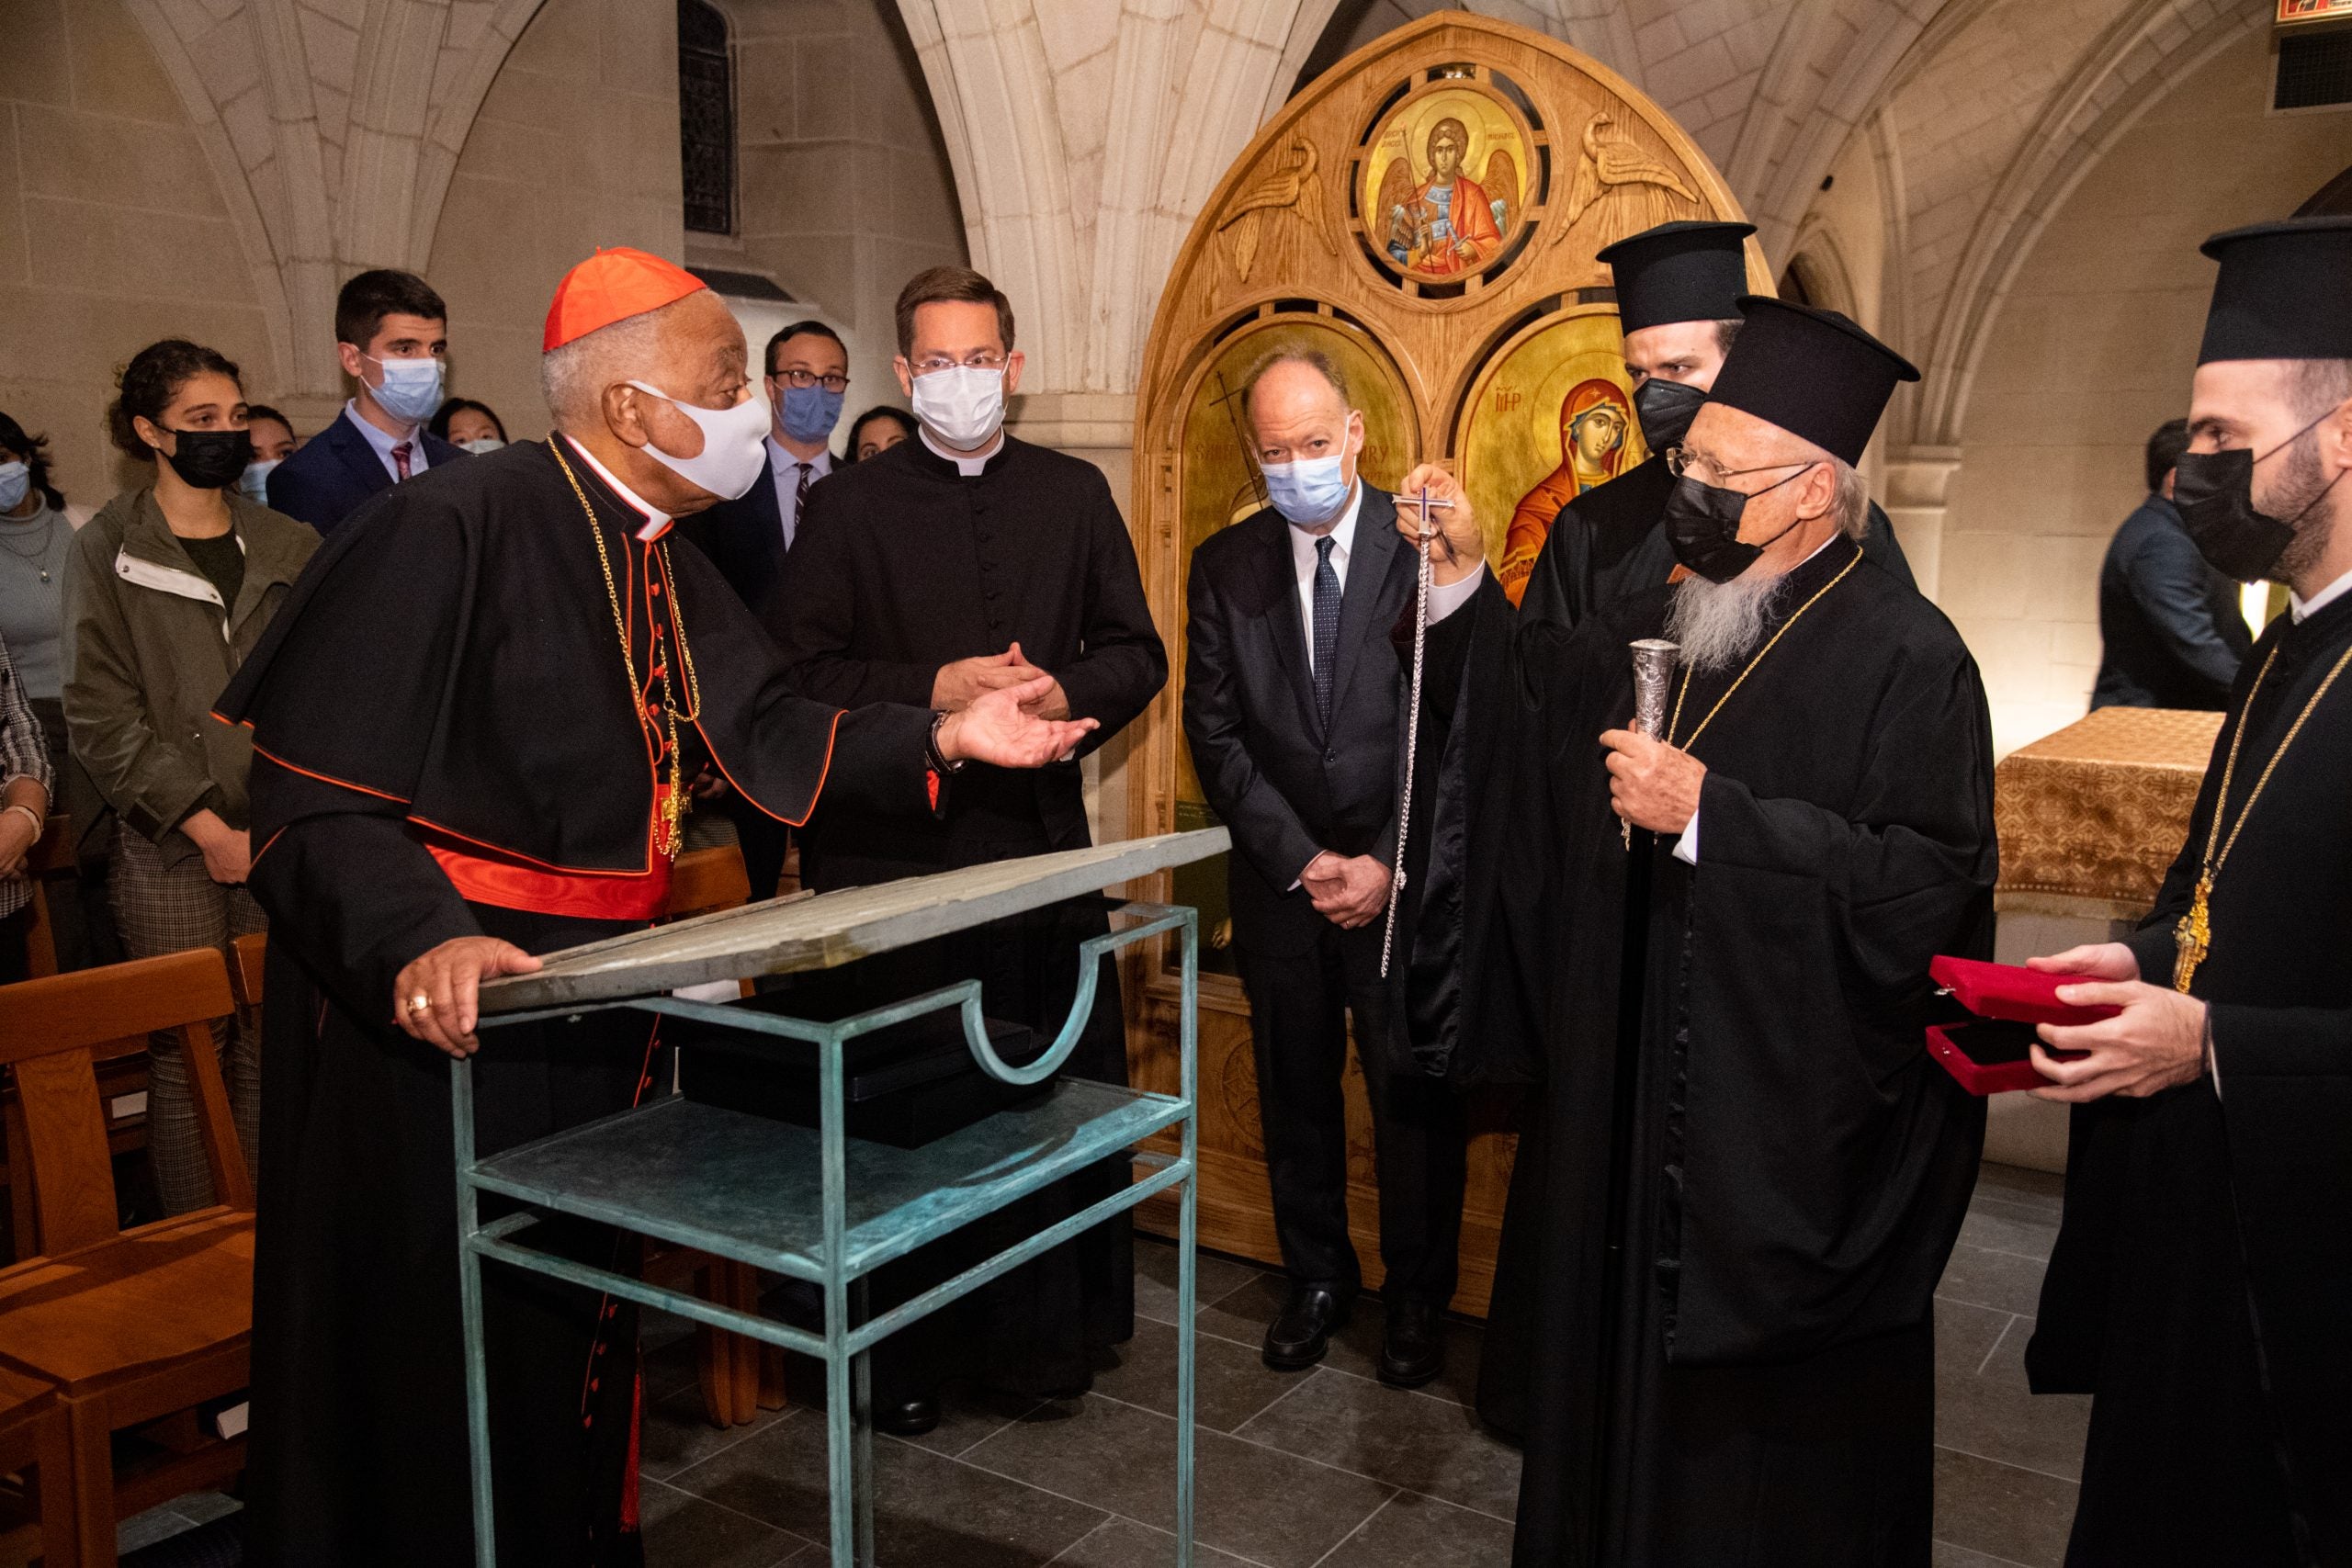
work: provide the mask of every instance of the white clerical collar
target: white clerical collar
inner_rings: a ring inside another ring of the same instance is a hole
[[[641,542],[650,543],[662,537],[672,526],[673,520],[671,515],[653,507],[636,493],[580,444],[567,434],[561,438],[623,502],[644,515],[648,521],[635,530],[635,536]]]
[[[1363,487],[1360,478],[1351,490],[1351,498],[1338,522],[1322,535],[1293,524],[1288,525],[1295,558],[1303,571],[1311,569],[1317,553],[1317,541],[1327,536],[1334,541],[1334,554],[1340,557],[1351,557],[1352,542],[1362,505]]]
[[[1001,450],[1004,437],[1001,428],[994,443],[985,451],[974,457],[946,450],[934,442],[928,429],[919,426],[918,434],[923,444],[934,456],[955,464],[961,477],[978,477],[984,472],[988,461]]]
[[[788,471],[805,463],[812,469],[812,479],[827,477],[832,471],[833,458],[830,449],[822,450],[814,457],[807,458],[800,457],[783,446],[772,432],[764,439],[768,451],[771,475],[779,479]]]
[[[2308,602],[2290,593],[2290,607],[2293,623],[2299,624],[2352,591],[2352,572],[2347,572],[2323,588]]]

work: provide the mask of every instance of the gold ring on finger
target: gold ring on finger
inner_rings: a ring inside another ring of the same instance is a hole
[[[422,1014],[430,1010],[434,1005],[430,995],[424,993],[418,993],[408,998],[407,1008],[413,1014]]]

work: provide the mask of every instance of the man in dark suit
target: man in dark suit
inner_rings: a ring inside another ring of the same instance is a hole
[[[354,276],[339,292],[335,320],[338,356],[356,389],[342,414],[273,470],[266,480],[267,503],[327,535],[369,497],[405,479],[468,455],[424,429],[443,400],[447,307],[423,279],[395,269],[376,269]]]
[[[680,524],[679,533],[702,549],[749,608],[763,618],[771,617],[804,506],[812,486],[831,472],[834,459],[827,443],[840,415],[848,382],[846,349],[832,329],[817,321],[802,321],[784,327],[769,340],[764,352],[764,379],[773,418],[765,442],[768,473],[740,499],[722,502]],[[740,796],[729,795],[726,807],[735,822],[754,899],[775,897],[789,843],[790,829]]]
[[[2175,467],[2189,444],[2188,421],[2177,418],[2158,428],[2145,446],[2148,495],[2120,527],[2104,558],[2098,589],[2103,651],[2090,705],[2223,710],[2254,637],[2239,609],[2238,585],[2210,566],[2189,536],[2172,496]]]
[[[1442,1087],[1393,1071],[1381,962],[1384,919],[1397,847],[1396,764],[1402,702],[1390,630],[1411,605],[1415,563],[1397,537],[1394,498],[1364,484],[1355,470],[1365,432],[1337,368],[1320,354],[1283,351],[1255,369],[1244,392],[1250,427],[1272,504],[1204,541],[1193,555],[1183,721],[1198,778],[1237,845],[1228,862],[1235,954],[1251,1010],[1261,1118],[1278,1235],[1292,1285],[1263,1345],[1268,1365],[1295,1371],[1319,1361],[1361,1284],[1346,1210],[1346,1134],[1341,1088],[1351,1012],[1374,1115],[1387,1329],[1379,1375],[1400,1387],[1427,1383],[1442,1369],[1442,1313],[1453,1292],[1464,1177],[1464,1130],[1459,1105]]]

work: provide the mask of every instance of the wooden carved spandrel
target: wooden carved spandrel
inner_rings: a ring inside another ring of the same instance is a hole
[[[1385,34],[1296,94],[1238,157],[1194,222],[1165,288],[1139,368],[1133,529],[1156,620],[1170,641],[1176,675],[1136,730],[1128,761],[1128,832],[1147,835],[1208,821],[1181,733],[1183,586],[1193,547],[1261,504],[1238,397],[1240,378],[1268,347],[1290,338],[1333,354],[1367,418],[1366,479],[1391,487],[1420,458],[1453,458],[1489,532],[1489,560],[1504,564],[1514,517],[1530,559],[1566,497],[1641,460],[1607,269],[1596,251],[1664,220],[1743,218],[1722,177],[1686,133],[1627,82],[1561,42],[1510,24],[1448,11]],[[1247,1007],[1232,971],[1222,866],[1202,863],[1159,882],[1161,896],[1202,908],[1202,1235],[1205,1245],[1277,1261],[1255,1100]],[[1507,1107],[1475,1106],[1459,1306],[1483,1311],[1511,1165]],[[1173,1080],[1176,989],[1166,966],[1138,958],[1127,968],[1131,1066],[1138,1083]],[[1376,1277],[1376,1195],[1369,1170],[1361,1082],[1350,1072],[1350,1217],[1368,1274]],[[1770,293],[1770,277],[1751,242],[1750,287]]]

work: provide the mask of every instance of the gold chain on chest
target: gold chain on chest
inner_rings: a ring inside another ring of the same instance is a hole
[[[1679,749],[1689,751],[1723,707],[1775,646],[1815,604],[1850,573],[1863,558],[1858,547],[1855,556],[1826,583],[1805,601],[1767,641],[1705,715]],[[1669,746],[1676,745],[1675,738],[1693,672],[1687,665],[1665,741]]]
[[[619,642],[629,691],[629,707],[641,729],[651,732],[657,742],[666,743],[670,774],[666,795],[660,801],[660,828],[655,851],[673,860],[681,849],[685,795],[679,727],[682,718],[690,725],[698,720],[702,706],[697,678],[685,634],[666,547],[657,542],[648,556],[659,554],[660,576],[652,579],[649,563],[649,584],[658,583],[668,603],[665,615],[675,636],[677,659],[685,677],[688,706],[681,712],[668,660],[657,646],[651,650],[655,677],[662,693],[659,720],[644,712],[645,686],[639,681],[628,625],[611,570],[601,522],[571,466],[551,436],[548,444],[589,523]],[[650,619],[650,631],[657,633],[659,623]]]
[[[2197,972],[2211,952],[2211,900],[2216,880],[2278,765],[2332,685],[2352,661],[2352,648],[2340,657],[2308,700],[2263,769],[2224,839],[2222,829],[2235,771],[2254,703],[2276,661],[2278,648],[2274,645],[2250,688],[2240,711],[2215,802],[2205,851],[2189,910],[2176,925],[2175,990],[2188,993]]]

